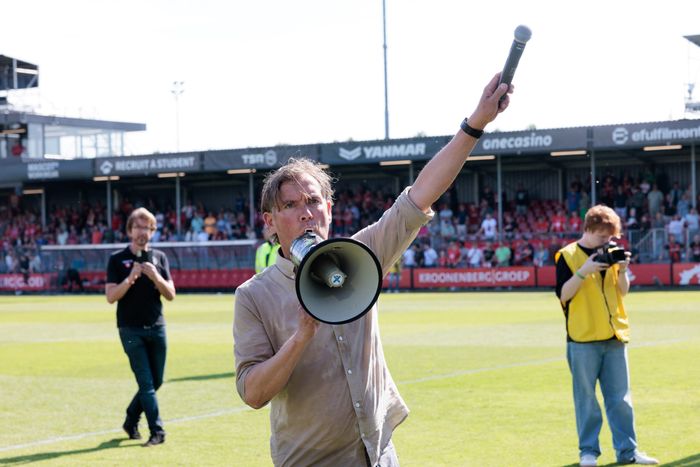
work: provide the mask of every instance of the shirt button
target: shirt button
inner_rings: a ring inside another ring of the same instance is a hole
[[[338,336],[338,340],[341,341],[343,341],[343,336]]]
[[[359,408],[360,407],[360,403],[358,402],[357,402],[354,404],[356,408]]]
[[[365,433],[363,431],[361,434],[362,435],[360,436],[364,438],[365,437]]]
[[[352,374],[352,370],[350,369],[348,369],[347,372],[348,374]]]

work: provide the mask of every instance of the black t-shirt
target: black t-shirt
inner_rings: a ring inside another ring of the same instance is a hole
[[[165,325],[162,309],[161,295],[155,284],[143,273],[118,302],[117,309],[117,326],[119,327]],[[137,259],[128,246],[123,250],[113,253],[109,259],[107,269],[107,283],[120,283],[130,275],[132,265]],[[148,250],[146,257],[157,269],[160,275],[166,280],[170,280],[169,264],[166,256],[161,250]]]

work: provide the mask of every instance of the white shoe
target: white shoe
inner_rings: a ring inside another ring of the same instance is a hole
[[[655,458],[651,457],[644,453],[639,451],[636,451],[633,459],[633,463],[643,465],[658,465],[659,461]]]
[[[582,456],[581,456],[579,465],[582,467],[597,467],[597,457],[591,454],[586,454]]]

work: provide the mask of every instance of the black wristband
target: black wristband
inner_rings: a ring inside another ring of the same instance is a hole
[[[467,118],[465,118],[462,122],[460,126],[461,130],[468,135],[474,137],[472,138],[478,139],[483,135],[484,131],[485,130],[478,130],[472,127],[468,124]]]

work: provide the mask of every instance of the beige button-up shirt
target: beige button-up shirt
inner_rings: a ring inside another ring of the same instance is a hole
[[[271,402],[271,454],[275,466],[351,466],[366,465],[366,452],[374,466],[391,439],[393,431],[406,417],[409,411],[401,397],[386,365],[379,333],[376,304],[365,316],[351,323],[336,326],[322,323],[301,357],[286,386]],[[294,266],[288,259],[278,256],[276,263],[240,286],[236,291],[234,329],[237,391],[244,398],[246,375],[253,366],[272,357],[297,329],[299,302],[295,292]],[[408,198],[408,187],[379,221],[357,233],[353,238],[364,243],[377,255],[384,275],[415,238],[420,227],[432,218],[433,213],[425,214]]]

